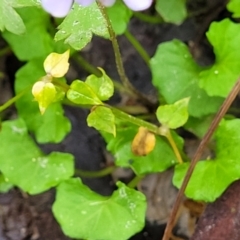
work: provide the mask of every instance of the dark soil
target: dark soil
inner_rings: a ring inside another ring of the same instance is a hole
[[[34,196],[29,196],[15,188],[9,192],[4,194],[0,194],[0,240],[65,240],[69,239],[64,235],[53,217],[51,210],[51,205],[54,200],[55,195],[53,190]],[[196,1],[189,1],[189,9],[195,13],[194,17],[188,19],[181,26],[175,26],[171,24],[160,24],[152,25],[142,22],[136,18],[132,19],[129,30],[141,43],[150,55],[153,56],[159,43],[177,38],[188,44],[196,60],[203,65],[208,65],[212,63],[214,58],[211,48],[207,42],[204,35],[210,24],[213,20],[219,20],[229,15],[224,7],[223,1],[198,0]],[[101,169],[109,163],[104,141],[98,133],[93,129],[88,127],[86,123],[86,117],[89,110],[70,107],[65,107],[66,114],[72,122],[72,131],[60,145],[52,144],[42,145],[41,147],[46,153],[57,150],[72,153],[76,158],[76,167],[85,170],[97,170]],[[151,83],[151,74],[145,63],[124,36],[118,38],[122,54],[127,75],[137,89],[144,93],[149,95],[153,100],[157,99],[156,93]],[[115,65],[114,55],[110,41],[95,37],[90,45],[80,54],[95,66],[100,66],[114,79],[119,79]],[[19,63],[11,53],[8,56],[1,60],[0,64],[6,75],[1,87],[0,88],[0,102],[1,104],[9,98],[12,94],[11,87],[14,81],[14,74],[23,63]],[[166,219],[160,221],[149,218],[142,232],[131,238],[133,240],[150,240],[161,239],[165,227]],[[88,185],[91,189],[103,195],[110,195],[114,188],[114,183],[111,175],[107,177],[94,179],[83,179],[84,183]],[[69,79],[83,79],[89,74],[72,59],[71,69],[68,76]],[[188,239],[189,234],[189,230],[185,230],[182,226],[186,223],[179,222],[175,230],[176,235],[182,236],[182,239]],[[164,209],[169,212],[174,200],[175,194],[175,189],[171,186],[171,193],[168,197],[171,204]],[[121,95],[115,95],[111,103],[116,104],[123,103]],[[2,117],[6,119],[14,115],[14,108],[12,108]],[[194,239],[204,239],[195,237]]]

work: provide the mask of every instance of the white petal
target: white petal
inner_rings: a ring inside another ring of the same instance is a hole
[[[100,0],[100,1],[104,6],[108,7],[112,6],[115,2],[115,0]]]
[[[76,2],[82,6],[88,6],[94,2],[94,0],[75,0],[75,2]]]
[[[150,7],[151,5],[153,0],[123,0],[128,7],[134,11],[141,11],[146,9]]]
[[[45,10],[46,11],[52,15],[52,16],[61,18],[66,16],[70,10],[73,2],[72,0],[42,0],[41,2],[42,6]]]

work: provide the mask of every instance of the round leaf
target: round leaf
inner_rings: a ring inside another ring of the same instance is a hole
[[[28,135],[28,131],[22,119],[3,122],[2,126],[2,130],[0,133],[0,169],[5,177],[5,179],[27,192],[31,194],[36,194],[47,190],[73,175],[74,169],[74,165],[73,156],[69,154],[54,152],[47,156],[44,155]]]
[[[188,197],[193,199],[202,201],[211,202],[220,196],[231,183],[240,178],[240,164],[239,160],[240,152],[238,147],[240,140],[240,120],[235,118],[234,120],[222,121],[216,132],[215,136],[216,142],[216,158],[212,160],[207,160],[198,162],[195,168],[192,176],[186,189],[185,193]],[[188,163],[184,163],[176,166],[174,174],[173,182],[175,186],[180,187],[189,165]]]
[[[186,17],[187,17],[186,0],[157,0],[156,3],[156,9],[166,22],[174,23],[177,24],[181,24]]]
[[[194,61],[186,45],[178,40],[172,40],[172,41],[160,44],[154,56],[151,60],[151,66],[153,77],[153,84],[158,88],[159,92],[164,98],[169,105],[183,98],[190,97],[189,108],[189,115],[196,117],[201,117],[217,111],[224,99],[217,97],[209,97],[205,91],[199,87],[199,74],[201,69]]]
[[[233,12],[233,17],[238,18],[240,17],[240,1],[238,0],[230,0],[227,5],[227,9],[231,12]]]
[[[121,1],[117,0],[113,6],[108,8],[107,7],[107,12],[112,24],[114,31],[117,35],[120,35],[124,33],[127,28],[129,22],[132,15],[132,11]]]
[[[162,124],[166,126],[171,129],[175,129],[180,127],[184,125],[187,122],[188,118],[188,108],[189,98],[185,98],[183,99],[178,101],[173,104],[166,105],[158,107],[156,114],[157,114],[157,117],[161,124]]]
[[[57,193],[56,200],[53,205],[53,212],[57,220],[60,224],[65,234],[73,238],[95,240],[93,239],[116,240],[125,240],[130,238],[134,234],[143,228],[145,221],[146,200],[143,194],[133,189],[128,188],[123,183],[117,182],[118,188],[110,197],[104,197],[99,195],[92,191],[78,179],[71,179],[61,183],[57,188]]]
[[[200,73],[200,80],[199,85],[211,96],[219,96],[226,97],[232,88],[239,77],[240,73],[240,53],[239,49],[240,35],[240,26],[238,23],[234,23],[228,19],[225,19],[220,22],[213,22],[210,27],[206,35],[210,43],[213,45],[216,58],[215,64]]]

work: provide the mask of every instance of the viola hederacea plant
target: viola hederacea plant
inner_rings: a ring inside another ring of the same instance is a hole
[[[76,1],[70,0],[42,0],[41,4],[44,9],[53,16],[61,18],[66,16],[70,10],[73,3],[75,2],[81,5],[82,6],[88,6],[94,2],[96,0],[74,0]],[[131,9],[134,11],[141,11],[146,9],[150,7],[152,3],[152,0],[146,0],[142,1],[136,0],[123,0],[126,5]],[[99,0],[104,6],[108,7],[112,6],[115,2],[115,0]]]
[[[239,92],[240,86],[240,22],[232,19],[240,17],[240,0],[219,1],[225,4],[214,3],[220,10],[217,16],[213,5],[200,9],[195,0],[9,0],[0,0],[0,201],[3,193],[12,189],[8,196],[22,198],[22,193],[32,195],[43,193],[55,187],[56,195],[51,209],[56,221],[49,221],[48,233],[35,229],[40,239],[51,239],[58,234],[56,224],[60,225],[64,234],[72,239],[105,240],[127,240],[140,231],[148,235],[146,222],[164,224],[169,219],[164,236],[152,236],[156,239],[168,240],[174,238],[172,232],[177,216],[182,223],[176,225],[177,232],[189,239],[237,239],[230,234],[219,237],[209,235],[218,225],[212,224],[202,228],[198,215],[208,202],[217,201],[227,188],[235,187],[223,197],[225,203],[231,192],[238,193],[233,182],[240,179],[240,123],[239,98],[235,100],[233,108],[228,108]],[[237,223],[240,210],[239,205],[227,207],[231,215],[223,219],[218,214],[223,212],[212,205],[204,214],[220,221],[228,219]],[[22,235],[18,238],[25,239],[32,231],[32,226],[23,233],[17,217],[14,223],[16,229],[7,224],[2,232],[4,239],[17,230]],[[172,175],[173,186],[181,189],[169,218],[175,190],[169,180]],[[15,200],[0,206],[3,212],[14,205]],[[199,26],[199,15],[211,25]],[[190,16],[194,23],[185,29],[188,24],[181,24]],[[192,160],[189,155],[200,141],[200,145]],[[212,47],[215,58],[203,54],[209,53],[208,47]],[[53,191],[45,205],[48,213]],[[195,225],[199,230],[199,236],[191,234]],[[201,38],[194,38],[188,31],[193,29],[195,34]],[[208,150],[202,154],[203,148],[209,141]],[[234,12],[231,18],[221,20],[221,17],[230,16],[230,12]],[[0,213],[7,223],[9,215]],[[190,211],[187,212],[188,199],[190,199]],[[185,42],[173,38],[182,36]],[[208,28],[205,39],[202,31]],[[33,218],[40,217],[45,222],[45,218],[31,214]],[[234,232],[240,233],[237,224]],[[179,29],[171,24],[182,25]],[[87,127],[95,128],[96,134]],[[231,225],[221,222],[220,226]],[[14,103],[16,108],[8,109]],[[34,198],[35,206],[40,206]],[[212,214],[207,211],[215,208]],[[198,162],[200,155],[205,156]],[[9,88],[5,86],[11,80]],[[97,171],[85,171],[89,168]],[[20,61],[9,61],[16,58]],[[161,175],[165,170],[169,173]],[[91,181],[84,180],[91,177]],[[99,192],[94,192],[91,187]]]

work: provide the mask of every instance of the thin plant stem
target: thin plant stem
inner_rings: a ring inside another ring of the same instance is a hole
[[[159,15],[157,16],[153,16],[139,12],[134,12],[134,16],[142,21],[153,24],[158,24],[163,22],[163,20]]]
[[[115,116],[120,119],[124,120],[140,127],[142,127],[141,126],[146,128],[150,131],[158,135],[162,135],[159,131],[159,127],[153,124],[136,117],[135,117],[113,107],[108,105],[104,105],[109,108],[110,108]]]
[[[240,88],[240,79],[238,79],[238,80],[230,93],[223,103],[221,107],[212,122],[207,133],[205,135],[201,141],[197,150],[191,162],[189,167],[182,184],[181,188],[180,188],[176,198],[175,203],[171,212],[162,240],[169,240],[171,236],[172,230],[173,229],[177,214],[183,198],[185,190],[192,175],[195,167],[201,156],[206,145],[212,136],[218,125],[221,120],[226,113],[239,92]]]
[[[110,166],[98,171],[87,171],[79,169],[75,169],[75,175],[80,177],[89,178],[98,178],[106,176],[110,174],[115,170],[116,170],[117,167],[115,166]]]
[[[77,52],[71,56],[75,61],[79,64],[88,72],[97,76],[97,77],[101,77],[102,76],[102,72],[97,68],[92,65],[88,62]]]
[[[159,127],[153,124],[143,120],[139,118],[137,118],[133,116],[119,110],[111,106],[107,105],[104,105],[109,108],[110,108],[116,117],[118,118],[129,122],[140,127],[141,126],[146,128],[151,132],[156,133],[154,134],[166,137],[175,154],[177,159],[180,164],[184,162],[183,161],[180,153],[173,138],[172,137],[170,130],[165,128],[165,130],[163,130],[163,126],[159,128]]]
[[[171,131],[169,130],[166,135],[166,137],[172,148],[177,158],[179,164],[182,164],[183,162],[181,155],[172,136],[171,133]]]
[[[154,103],[153,103],[145,96],[134,87],[129,80],[125,73],[125,69],[124,68],[120,51],[117,39],[111,23],[105,8],[98,0],[97,2],[98,6],[103,16],[106,21],[109,34],[112,44],[114,52],[116,65],[118,73],[122,82],[125,87],[132,91],[136,98],[138,98],[143,103],[147,106],[151,107],[154,106]]]
[[[0,49],[0,57],[10,52],[11,52],[11,48],[8,46],[2,49]]]
[[[145,176],[141,175],[137,176],[136,176],[126,185],[130,188],[135,188],[138,184]]]
[[[145,62],[148,67],[150,66],[150,58],[148,54],[137,39],[127,30],[126,30],[124,34],[125,36],[128,40],[133,46]]]
[[[54,78],[52,81],[53,84],[61,88],[62,88],[62,91],[63,89],[65,93],[70,89],[69,85],[63,82],[58,80],[59,79]]]
[[[0,106],[0,112],[4,111],[5,110],[9,107],[19,99],[31,89],[31,86],[30,86],[26,88],[15,96],[7,101],[7,102]]]

